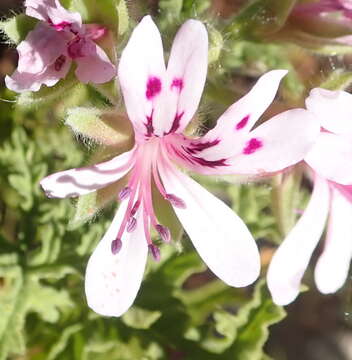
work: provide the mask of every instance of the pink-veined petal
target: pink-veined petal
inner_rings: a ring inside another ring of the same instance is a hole
[[[132,165],[131,159],[135,150],[131,150],[113,158],[114,159],[98,164],[82,168],[78,168],[56,173],[49,176],[41,180],[40,184],[48,197],[54,197],[58,198],[73,197],[90,193],[122,178],[131,169]]]
[[[315,144],[305,157],[305,161],[321,176],[329,180],[345,185],[352,184],[352,168],[351,164],[352,160],[352,141],[348,138],[330,133],[326,133],[322,132]]]
[[[125,49],[123,50],[118,68],[118,76],[126,106],[128,115],[139,135],[149,133],[146,124],[148,124],[148,117],[152,118],[155,104],[162,95],[165,75],[165,65],[161,37],[158,29],[152,20],[150,16],[145,16],[139,24],[135,28]],[[150,126],[154,126],[151,120]]]
[[[138,211],[136,217],[137,220],[136,227],[133,232],[129,232],[125,231],[122,237],[122,246],[120,251],[114,255],[111,249],[111,243],[116,237],[127,207],[127,202],[122,202],[108,230],[94,251],[88,262],[86,271],[85,282],[85,289],[88,305],[92,309],[99,314],[107,316],[119,316],[126,312],[132,304],[139,290],[143,275],[147,259],[148,249],[143,229],[143,208]]]
[[[192,170],[204,174],[232,174],[261,175],[281,170],[302,160],[314,144],[319,134],[320,128],[319,124],[314,115],[308,111],[303,109],[292,109],[277,115],[236,141],[236,136],[233,132],[233,139],[231,148],[221,147],[221,139],[219,143],[213,142],[214,145],[205,147],[206,142],[200,137],[198,144],[200,148],[202,143],[206,149],[193,154],[198,160],[189,156],[193,162],[184,161],[185,165]]]
[[[213,141],[216,139],[224,140],[219,145],[219,150],[223,147],[226,149],[232,147],[237,138],[241,138],[249,132],[255,123],[271,103],[274,99],[281,80],[287,73],[287,70],[273,70],[262,75],[250,91],[244,96],[228,108],[223,115],[219,118],[215,127],[204,135],[204,141]]]
[[[314,144],[319,134],[319,124],[315,117],[309,112],[303,109],[292,109],[277,115],[249,133],[240,154],[233,156],[230,161],[231,165],[229,169],[225,169],[226,173],[249,174],[254,175],[264,173],[276,172],[297,163],[302,160]]]
[[[343,286],[347,278],[352,254],[352,203],[345,198],[338,190],[333,189],[328,228],[324,249],[316,264],[315,273],[315,278],[316,284],[320,292],[326,294],[335,292]]]
[[[199,254],[210,269],[222,280],[229,285],[239,287],[246,286],[255,281],[259,274],[260,268],[260,262],[259,253],[255,242],[248,229],[241,219],[226,205],[196,182],[175,168],[171,171],[162,169],[161,174],[163,183],[167,192],[175,195],[183,200],[186,206],[184,209],[174,206],[174,210],[176,214]]]
[[[311,91],[309,96],[306,100],[307,109],[315,113],[317,116],[323,128],[334,133],[348,136],[352,136],[352,95],[344,91],[333,91],[320,88],[316,88]]]
[[[324,180],[316,177],[313,192],[311,198],[307,207],[300,219],[284,240],[274,255],[268,269],[267,280],[268,286],[274,302],[279,305],[286,305],[292,302],[298,296],[302,277],[309,263],[312,254],[319,241],[324,230],[325,224],[329,209],[330,196],[328,183]]]
[[[77,66],[75,73],[77,77],[81,82],[86,83],[91,82],[97,84],[105,83],[109,81],[116,75],[116,71],[115,67],[111,62],[105,52],[98,46],[94,44],[95,50],[93,54],[75,59]]]
[[[208,35],[205,27],[200,21],[194,20],[187,20],[181,27],[177,33],[174,40],[171,51],[167,68],[167,75],[166,88],[169,106],[160,107],[164,112],[158,116],[158,123],[154,126],[159,130],[158,133],[169,132],[182,132],[192,118],[198,107],[204,86],[206,78],[208,62]],[[171,111],[176,108],[176,112]]]

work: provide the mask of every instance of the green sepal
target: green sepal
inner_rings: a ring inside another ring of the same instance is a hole
[[[95,108],[76,107],[67,111],[67,117],[65,121],[65,124],[71,127],[72,131],[76,134],[94,141],[101,144],[109,146],[123,146],[127,148],[131,147],[133,131],[130,121],[125,117],[113,111],[106,111]]]
[[[20,14],[4,21],[0,22],[0,32],[4,33],[10,43],[18,44],[27,37],[28,32],[34,28],[38,21],[35,19],[24,14]]]
[[[217,61],[219,58],[224,45],[224,41],[221,32],[218,31],[214,26],[208,25],[209,41],[209,42],[208,63],[211,64]]]
[[[352,46],[338,42],[334,39],[322,37],[310,34],[295,28],[288,27],[281,31],[275,34],[272,39],[278,41],[285,43],[292,43],[318,54],[331,56],[331,54],[337,55],[341,55],[348,54],[352,53]]]
[[[73,218],[68,225],[70,229],[74,229],[93,218],[105,207],[111,202],[115,199],[117,199],[118,194],[125,184],[125,181],[119,180],[98,190],[88,194],[80,196],[77,201],[75,214]]]
[[[330,90],[345,90],[351,86],[352,82],[352,72],[346,72],[342,69],[338,69],[338,70],[333,71],[325,81],[320,84],[319,87],[324,88]]]
[[[289,15],[297,0],[283,0],[279,1],[275,0],[256,0],[249,3],[239,14],[235,16],[231,24],[227,27],[226,32],[229,32],[231,37],[246,39],[261,39],[267,35],[275,33],[282,28],[285,24]]]
[[[122,35],[126,33],[129,27],[130,19],[127,5],[125,0],[120,0],[118,6],[117,5],[118,19],[118,35]]]

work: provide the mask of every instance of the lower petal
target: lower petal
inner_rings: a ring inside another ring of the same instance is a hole
[[[229,285],[239,287],[246,286],[255,281],[259,274],[260,268],[260,261],[258,249],[254,240],[246,226],[240,218],[226,205],[192,179],[175,169],[161,170],[162,179],[166,192],[174,194],[185,202],[186,208],[182,209],[178,207],[174,207],[175,212],[199,254],[210,269],[222,280]]]
[[[94,251],[88,262],[85,279],[85,289],[88,305],[92,309],[99,314],[107,316],[119,316],[126,312],[132,304],[139,290],[143,275],[147,259],[148,249],[146,240],[144,236],[143,227],[142,208],[137,214],[137,226],[132,233],[125,232],[122,238],[122,246],[120,251],[114,255],[111,249],[111,243],[115,239],[126,210],[127,202],[123,202],[120,206],[108,230]]]
[[[342,287],[345,282],[347,277],[352,256],[352,205],[338,190],[334,189],[332,196],[331,211],[329,219],[328,231],[324,249],[317,263],[315,270],[315,280],[319,291],[325,294],[333,293]]]
[[[309,263],[311,256],[323,233],[329,208],[329,184],[324,180],[316,178],[312,195],[308,205],[305,211],[297,223],[277,250],[272,259],[268,270],[267,279],[268,286],[275,303],[279,305],[286,305],[292,302],[298,296],[302,277]]]
[[[351,165],[352,153],[352,144],[350,139],[330,133],[321,133],[316,143],[306,156],[305,161],[321,176],[337,183],[345,185],[352,184],[352,169]]]
[[[40,184],[48,197],[54,197],[58,198],[73,197],[86,194],[92,192],[116,181],[122,178],[131,169],[132,165],[130,161],[135,150],[131,150],[108,161],[88,167],[73,169],[53,174],[41,180]]]

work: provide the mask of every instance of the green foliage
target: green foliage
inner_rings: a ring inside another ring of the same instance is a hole
[[[114,82],[96,86],[78,84],[72,67],[70,74],[53,87],[43,86],[39,92],[19,94],[12,105],[1,101],[0,191],[0,360],[25,358],[29,360],[155,360],[179,358],[183,360],[270,360],[262,350],[269,335],[269,327],[285,318],[285,310],[273,304],[263,279],[254,286],[236,290],[215,278],[196,253],[170,205],[154,188],[153,199],[156,214],[161,223],[170,228],[173,242],[161,245],[161,262],[148,261],[144,282],[133,307],[119,319],[104,318],[89,310],[84,299],[83,279],[87,260],[111,222],[118,192],[127,183],[125,179],[74,200],[46,199],[38,183],[45,176],[54,172],[107,160],[133,147],[133,129],[125,115],[119,90]],[[333,40],[299,31],[286,32],[287,20],[295,0],[274,1],[256,0],[249,2],[228,20],[214,19],[210,0],[160,0],[158,9],[155,2],[106,0],[60,0],[67,9],[80,12],[85,22],[107,25],[114,33],[108,46],[113,59],[127,39],[131,24],[153,8],[153,15],[162,30],[163,39],[168,46],[179,25],[187,18],[198,18],[206,23],[209,35],[209,58],[210,68],[203,106],[198,121],[204,120],[200,127],[210,128],[226,106],[237,100],[258,76],[270,69],[281,68],[290,70],[279,95],[280,106],[293,107],[301,103],[307,88],[290,55],[302,46],[324,54],[350,52],[345,45],[337,45]],[[247,224],[256,239],[278,243],[296,221],[296,209],[302,209],[306,199],[306,190],[302,190],[299,172],[287,172],[270,183],[239,184],[231,177],[216,179],[197,176],[197,180],[229,205]],[[19,43],[35,25],[37,21],[22,15],[0,22],[0,29],[12,43]],[[340,70],[331,74],[321,86],[332,89],[344,89],[351,84],[351,74]],[[12,92],[2,91],[1,98],[14,99]],[[88,147],[79,145],[81,139]]]
[[[23,14],[21,14],[0,22],[0,32],[3,32],[5,36],[11,44],[12,43],[17,44],[21,41],[27,36],[28,32],[34,28],[37,22],[37,20],[33,18],[27,16]]]

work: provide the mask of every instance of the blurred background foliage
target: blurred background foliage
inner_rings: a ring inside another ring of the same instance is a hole
[[[302,294],[299,299],[285,310],[273,304],[263,278],[251,287],[240,289],[230,288],[214,277],[201,261],[184,234],[183,239],[162,247],[162,259],[158,264],[150,259],[144,281],[134,306],[121,318],[104,318],[92,312],[87,306],[83,290],[84,271],[89,256],[109,225],[116,203],[109,206],[87,223],[75,222],[75,204],[69,200],[47,199],[38,185],[41,178],[50,173],[88,163],[98,153],[104,156],[112,152],[93,141],[80,142],[65,124],[70,122],[77,109],[93,107],[90,116],[117,106],[120,111],[123,106],[116,86],[112,83],[99,88],[78,84],[71,75],[53,88],[44,88],[36,93],[15,94],[0,87],[0,224],[0,360],[82,360],[154,360],[158,359],[291,360],[352,360],[351,346],[352,336],[349,314],[351,304],[349,283],[338,295],[322,297],[313,289]],[[263,116],[264,120],[285,109],[303,105],[303,99],[309,89],[323,83],[332,88],[348,88],[351,78],[350,72],[352,47],[335,43],[327,34],[317,39],[316,35],[301,32],[289,15],[296,2],[292,0],[147,0],[62,0],[62,4],[81,13],[85,22],[98,22],[108,26],[115,39],[117,54],[121,51],[131,30],[144,14],[151,13],[161,29],[167,50],[179,25],[187,18],[198,18],[206,23],[210,38],[208,79],[197,121],[201,132],[211,127],[226,107],[249,90],[259,75],[270,69],[285,68],[290,70],[273,105]],[[297,172],[289,171],[271,181],[249,183],[242,179],[197,177],[199,181],[230,205],[244,220],[258,241],[262,256],[263,274],[276,246],[294,223],[300,209],[304,208],[310,188],[309,182],[304,180],[300,189],[296,180]],[[0,78],[13,71],[16,63],[15,46],[35,24],[32,20],[20,14],[23,9],[22,1],[2,0],[0,5],[2,37],[0,60]],[[306,283],[311,284],[311,275],[308,271]],[[282,209],[277,208],[278,201],[284,204]],[[83,213],[78,220],[87,220]]]

